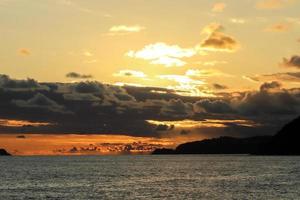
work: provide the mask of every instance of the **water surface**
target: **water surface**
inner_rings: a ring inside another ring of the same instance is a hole
[[[0,199],[300,199],[300,157],[281,157],[234,155],[149,155],[143,156],[58,156],[40,157],[36,156],[22,157],[0,157]]]

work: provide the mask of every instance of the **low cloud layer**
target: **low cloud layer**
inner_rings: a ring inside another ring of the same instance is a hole
[[[150,137],[170,137],[174,134],[180,134],[184,130],[185,135],[193,134],[204,135],[208,137],[222,135],[249,136],[267,134],[272,134],[282,125],[299,114],[300,110],[300,89],[284,90],[279,82],[271,82],[265,83],[256,91],[225,93],[212,98],[204,97],[191,97],[179,96],[169,89],[126,86],[121,87],[93,81],[70,83],[41,83],[32,79],[22,80],[16,80],[4,75],[0,75],[0,119],[15,120],[25,120],[33,123],[42,122],[42,126],[8,126],[0,124],[0,133],[82,133],[89,134],[94,133],[119,134]],[[175,122],[173,126],[165,126],[164,121],[181,121],[188,120],[200,125],[195,128],[185,126],[182,130]],[[151,123],[151,119],[155,121],[160,123]],[[227,120],[233,120],[230,124]]]

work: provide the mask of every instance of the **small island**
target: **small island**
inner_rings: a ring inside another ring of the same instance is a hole
[[[300,139],[300,116],[298,118],[285,125],[278,133],[273,136],[260,136],[244,138],[238,138],[223,136],[223,137],[208,139],[181,144],[174,149],[157,149],[151,153],[156,155],[161,154],[240,154],[263,155],[300,155],[299,141]]]
[[[9,154],[5,149],[0,149],[0,156],[11,156],[10,152]]]

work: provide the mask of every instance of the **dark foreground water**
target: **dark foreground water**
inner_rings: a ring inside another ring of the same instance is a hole
[[[240,155],[236,156],[220,155],[216,156],[206,155],[183,155],[165,156],[161,155],[153,156],[84,156],[62,157],[0,157],[0,199],[6,200],[13,199],[300,199],[300,157],[261,157]]]

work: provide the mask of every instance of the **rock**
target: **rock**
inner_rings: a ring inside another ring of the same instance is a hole
[[[11,154],[10,154],[4,149],[0,149],[0,156],[11,156]]]

